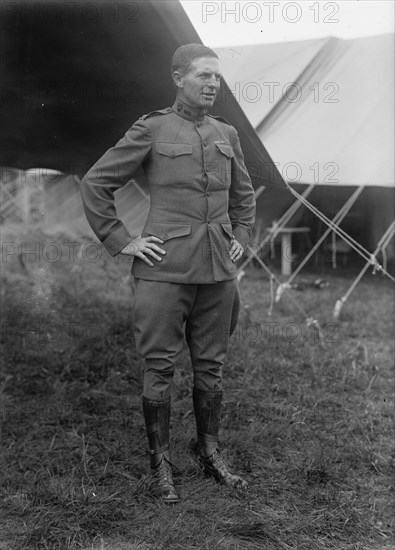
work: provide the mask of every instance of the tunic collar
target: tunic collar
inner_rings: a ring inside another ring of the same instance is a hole
[[[175,102],[172,107],[172,110],[181,117],[188,120],[193,121],[203,121],[207,112],[207,109],[203,108],[192,107],[184,102],[176,98]]]

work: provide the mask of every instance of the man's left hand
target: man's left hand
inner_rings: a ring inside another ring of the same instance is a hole
[[[231,246],[229,252],[232,262],[235,262],[239,260],[242,256],[244,252],[244,249],[242,245],[233,237],[231,242]]]

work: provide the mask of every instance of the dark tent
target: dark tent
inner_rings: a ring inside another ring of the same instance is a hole
[[[2,6],[2,66],[1,141],[0,166],[14,167],[20,169],[42,167],[82,176],[105,150],[116,142],[140,115],[173,104],[175,94],[169,71],[169,65],[172,53],[180,44],[201,41],[178,1],[69,3],[52,1],[48,3],[9,3]],[[284,185],[282,179],[258,137],[229,89],[223,83],[223,90],[213,113],[224,117],[238,129],[248,167],[255,187],[263,185],[274,190]],[[135,218],[127,211],[129,228]],[[144,199],[141,193],[134,193],[134,198],[139,201]],[[3,182],[7,180],[7,171],[3,171]]]

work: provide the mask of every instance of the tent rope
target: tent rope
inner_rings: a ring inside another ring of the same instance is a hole
[[[250,248],[251,252],[255,257],[258,262],[261,266],[266,272],[272,280],[277,282],[276,283],[280,286],[278,287],[282,286],[284,291],[287,292],[288,288],[286,287],[289,285],[282,285],[280,281],[270,270],[257,254],[255,250],[251,249],[248,244],[248,248]],[[307,313],[303,308],[294,298],[290,293],[289,296],[291,300],[294,304],[304,316],[307,320],[308,315]]]
[[[282,284],[279,280],[270,270],[261,259],[258,255],[255,250],[251,249],[248,244],[247,248],[250,248],[252,254],[256,259],[261,266],[269,275],[272,285],[274,281],[276,281],[279,289],[281,288],[283,292],[287,292],[290,299],[299,311],[301,312],[305,319],[306,325],[308,328],[312,327],[316,331],[319,340],[322,345],[324,345],[324,342],[322,330],[319,321],[313,317],[309,317],[307,313],[304,309],[294,298],[288,291],[290,287],[286,284]],[[272,312],[272,302],[269,311],[270,316]]]
[[[332,220],[333,223],[340,223],[344,218],[361,193],[364,188],[360,187],[356,189],[356,190],[337,213]],[[328,228],[323,234],[314,246],[309,252],[304,259],[298,266],[290,277],[287,281],[287,284],[290,284],[299,273],[304,266],[310,258],[315,252],[331,231],[331,228]],[[333,230],[331,235],[334,235]]]
[[[256,200],[258,198],[261,193],[265,190],[265,186],[261,185],[256,189],[256,190],[254,194]]]
[[[343,230],[335,224],[330,220],[315,207],[295,191],[287,184],[289,188],[291,193],[295,196],[299,198],[307,208],[317,215],[317,217],[327,225],[347,243],[351,247],[367,261],[370,261],[371,253],[369,252],[361,245],[351,237]],[[382,272],[394,282],[395,282],[395,278],[391,275],[379,263],[373,254],[373,260],[377,270]]]
[[[300,195],[290,187],[291,193],[295,196],[300,198],[301,202],[309,209],[322,221],[331,228],[334,232],[340,236],[353,248],[361,255],[367,260],[370,254],[366,249],[351,237],[344,231],[330,220],[321,212],[313,205],[306,200]]]
[[[261,242],[256,249],[256,254],[264,247],[266,243],[270,241],[271,247],[272,248],[275,238],[281,230],[283,226],[285,226],[292,217],[301,206],[301,202],[297,199],[290,207],[281,217],[278,221],[274,221],[272,226],[269,232]],[[237,271],[240,272],[251,262],[254,257],[254,253],[250,252],[245,261],[241,265]],[[303,193],[301,196],[306,197],[311,193],[315,185],[310,185]],[[257,197],[257,193],[255,196]]]
[[[394,235],[393,232],[392,233],[388,233],[387,237],[384,241],[381,246],[381,250],[380,251],[383,257],[383,265],[386,270],[387,266],[387,254],[386,249]]]
[[[274,279],[280,286],[280,282],[270,270],[257,254],[254,250],[250,249],[253,254],[258,262],[261,266],[266,272],[269,276],[269,277]],[[307,317],[307,314],[301,306],[296,302],[292,296],[290,296],[291,300],[295,303],[294,304],[305,317]],[[248,248],[250,248],[249,246],[248,244]]]
[[[336,302],[333,314],[333,319],[338,320],[343,306],[371,264],[372,265],[376,266],[376,261],[375,257],[380,251],[384,245],[386,246],[394,235],[395,231],[395,221],[393,221],[388,228],[380,240],[374,252],[366,263],[348,290],[345,295]]]
[[[387,269],[387,253],[385,248],[384,247],[381,251],[383,259],[383,267],[386,271]]]

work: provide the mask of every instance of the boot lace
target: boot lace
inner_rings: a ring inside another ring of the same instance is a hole
[[[229,475],[232,475],[229,470],[228,466],[218,450],[215,450],[211,456],[204,458],[204,463],[218,471],[221,476],[225,477]]]
[[[215,450],[213,454],[208,457],[202,457],[201,461],[205,469],[218,480],[223,482],[233,487],[247,488],[248,484],[243,478],[230,472],[228,466],[218,450]]]
[[[157,467],[153,471],[153,475],[158,485],[165,487],[169,485],[174,486],[172,475],[171,466],[169,462],[163,457],[161,461]]]

